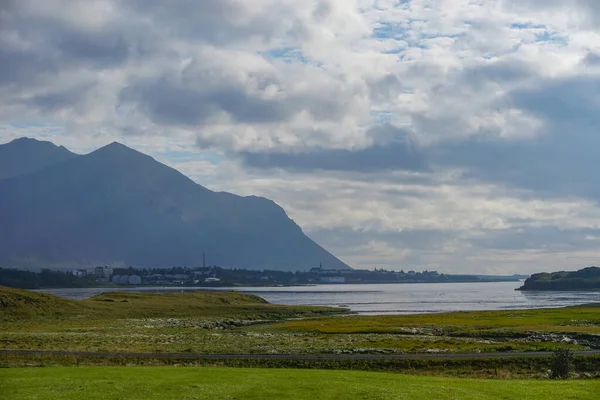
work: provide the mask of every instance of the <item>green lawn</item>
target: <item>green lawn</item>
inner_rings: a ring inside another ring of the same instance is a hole
[[[136,399],[309,399],[458,399],[462,400],[475,399],[562,399],[597,399],[600,392],[600,380],[577,381],[485,380],[416,376],[366,372],[308,370],[151,367],[55,367],[51,368],[16,368],[0,370],[0,398],[5,400],[20,399],[117,399],[121,400]]]

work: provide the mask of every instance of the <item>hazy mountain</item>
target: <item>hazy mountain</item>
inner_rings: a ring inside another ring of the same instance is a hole
[[[17,266],[32,263],[39,265],[96,264],[122,262],[126,265],[149,267],[183,265],[194,266],[202,264],[202,253],[206,252],[207,263],[211,265],[256,269],[305,270],[322,264],[327,268],[350,268],[308,238],[277,204],[270,200],[256,196],[242,197],[228,193],[211,191],[195,183],[177,171],[119,143],[113,143],[89,154],[70,158],[33,173],[0,181],[0,264]]]
[[[37,140],[28,138],[18,138],[6,144],[0,145],[0,179],[10,178],[34,172],[60,162],[64,161],[77,156],[62,146],[57,146],[50,142]]]

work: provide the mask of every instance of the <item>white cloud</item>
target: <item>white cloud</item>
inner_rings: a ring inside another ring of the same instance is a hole
[[[519,229],[556,229],[552,235],[569,238],[573,260],[585,260],[600,220],[597,204],[600,197],[589,169],[597,158],[595,134],[600,123],[600,62],[600,8],[595,1],[487,0],[415,0],[399,2],[390,0],[212,0],[203,2],[144,0],[123,2],[119,1],[21,0],[0,4],[0,58],[11,62],[0,64],[0,142],[25,135],[48,139],[83,153],[115,139],[151,154],[215,189],[268,196],[279,202],[308,232],[338,232],[339,236],[361,234],[352,248],[344,248],[342,239],[329,243],[361,266],[377,264],[402,268],[404,262],[468,272],[487,259],[506,270],[545,268],[551,250],[538,243],[511,257],[476,237],[496,238],[509,246],[507,237],[521,238]],[[420,250],[417,242],[398,242],[373,236],[423,231],[438,232],[444,240]],[[249,155],[270,161],[249,167]],[[343,160],[329,164],[322,159],[336,156]],[[398,158],[415,156],[414,162],[399,162]],[[307,161],[320,159],[320,164],[311,169]],[[185,151],[185,161],[176,157]]]

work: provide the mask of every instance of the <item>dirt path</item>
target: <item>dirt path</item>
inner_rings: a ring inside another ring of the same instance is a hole
[[[188,353],[138,353],[116,352],[80,352],[58,351],[16,350],[0,350],[0,355],[47,356],[90,357],[115,358],[115,357],[126,358],[171,359],[212,359],[216,360],[231,359],[302,360],[391,360],[414,359],[475,359],[529,357],[545,357],[552,356],[553,352],[509,352],[489,353],[411,354],[289,354],[210,354]],[[587,351],[574,351],[575,356],[600,356],[600,350],[591,350]]]

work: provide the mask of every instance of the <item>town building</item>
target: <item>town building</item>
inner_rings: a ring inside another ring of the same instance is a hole
[[[341,276],[322,276],[324,277],[320,277],[320,281],[324,283],[345,283],[346,279],[345,277]]]
[[[100,280],[104,279],[108,280],[111,276],[113,273],[113,269],[109,267],[105,266],[99,266],[94,269],[94,274],[96,278]]]

